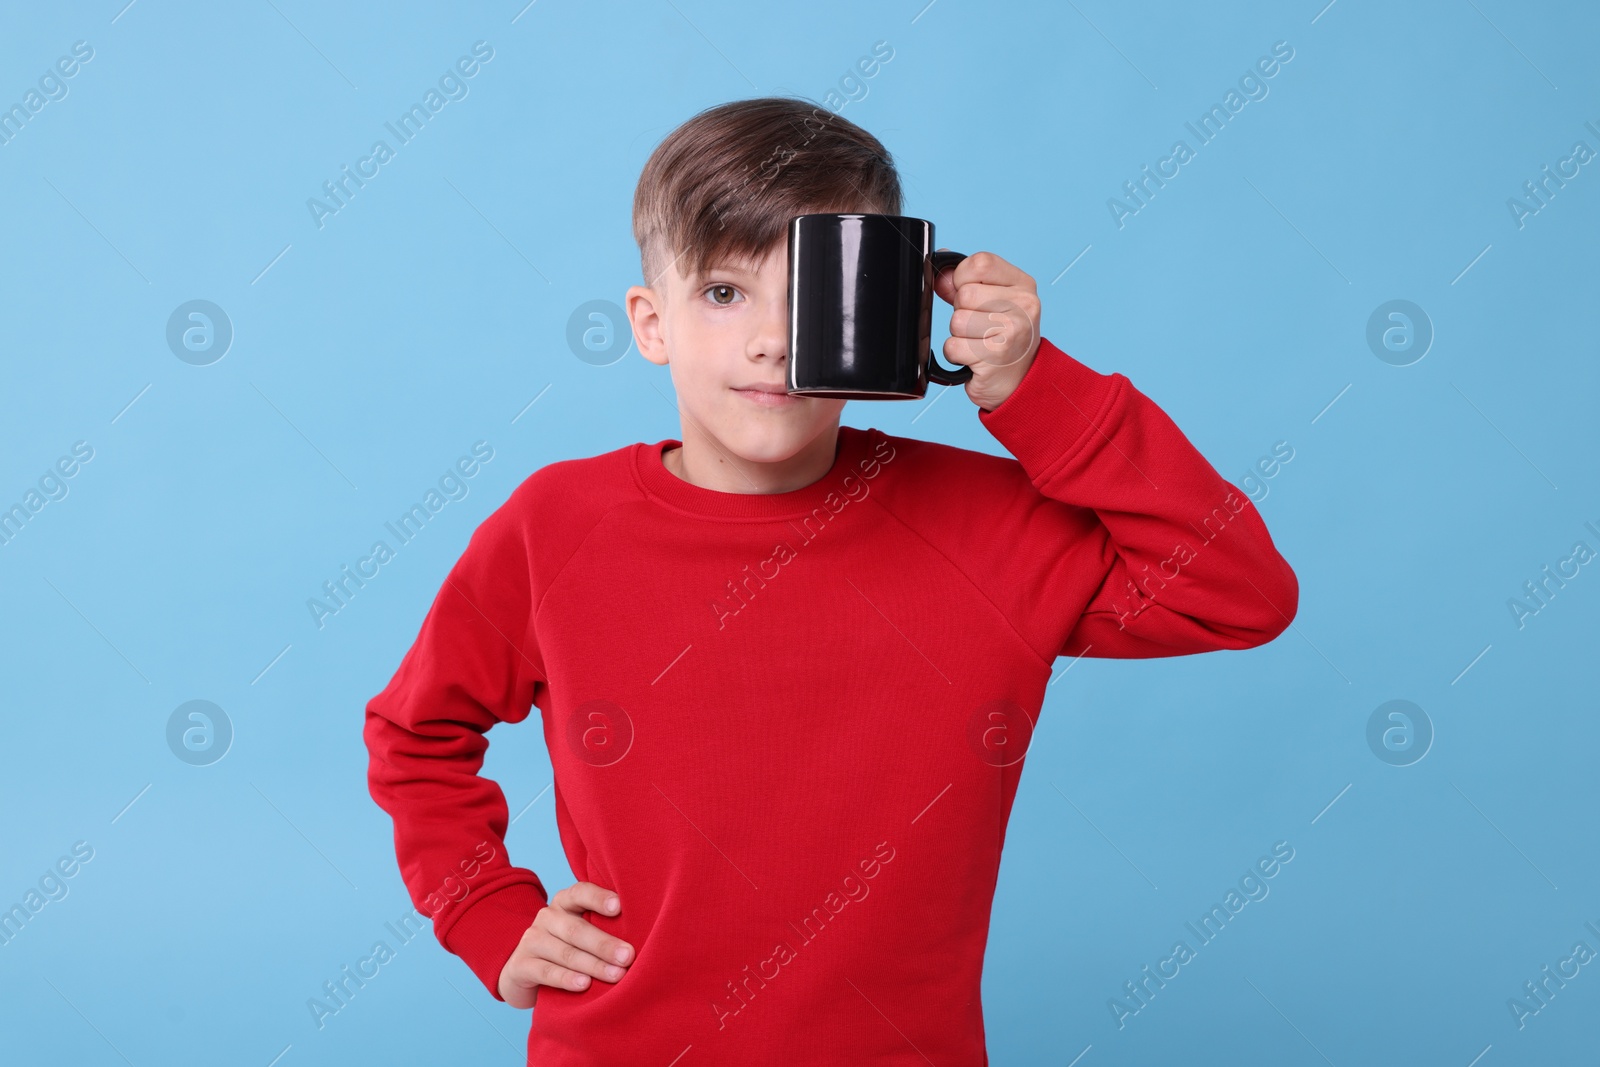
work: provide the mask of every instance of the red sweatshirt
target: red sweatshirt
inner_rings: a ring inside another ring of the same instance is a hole
[[[1250,501],[1215,472],[1166,414],[1120,374],[1098,374],[1045,340],[1015,393],[979,419],[1015,459],[841,425],[834,467],[813,485],[779,494],[730,494],[683,482],[661,464],[670,439],[544,466],[479,526],[439,592],[390,683],[365,706],[371,796],[393,817],[401,877],[440,940],[497,996],[500,971],[553,888],[506,856],[507,803],[497,783],[478,775],[491,726],[522,721],[537,706],[553,769],[556,825],[574,876],[617,891],[621,914],[586,918],[636,946],[636,959],[615,985],[595,978],[584,992],[541,986],[532,1019],[527,1062],[544,1067],[575,1065],[985,1065],[980,979],[1001,847],[1030,736],[1057,656],[1152,657],[1259,646],[1284,631],[1297,610],[1298,583]]]

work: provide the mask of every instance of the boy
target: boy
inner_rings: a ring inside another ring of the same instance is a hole
[[[709,108],[669,134],[647,161],[634,198],[634,228],[648,285],[628,289],[628,314],[642,355],[669,368],[682,417],[682,437],[551,464],[532,474],[472,535],[389,685],[365,708],[371,796],[392,815],[402,878],[444,947],[462,958],[496,998],[533,1011],[527,1062],[545,1067],[609,1064],[986,1064],[980,980],[1000,851],[1028,740],[1057,656],[1154,657],[1259,646],[1285,630],[1297,610],[1298,583],[1253,508],[1125,376],[1095,372],[1041,337],[1035,280],[994,254],[975,253],[938,279],[937,293],[954,307],[945,359],[974,368],[964,392],[1011,458],[839,425],[843,400],[786,396],[786,223],[811,212],[902,213],[899,181],[884,146],[857,125],[796,99],[760,98]],[[551,757],[557,827],[577,883],[554,894],[504,853],[507,806],[498,785],[478,775],[490,726],[523,720],[537,706]]]

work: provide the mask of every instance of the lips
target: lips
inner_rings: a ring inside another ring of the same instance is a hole
[[[756,385],[748,387],[735,387],[734,391],[740,395],[761,406],[776,407],[786,406],[798,403],[800,398],[788,394],[785,386]]]

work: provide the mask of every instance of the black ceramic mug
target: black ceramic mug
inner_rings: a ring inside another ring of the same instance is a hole
[[[934,251],[934,223],[920,218],[878,214],[808,214],[791,218],[788,230],[788,282],[789,344],[787,391],[793,395],[854,399],[921,399],[930,380],[943,385],[962,385],[973,376],[969,366],[948,370],[935,359],[930,347],[934,279],[938,271],[951,269],[966,256],[949,250]]]

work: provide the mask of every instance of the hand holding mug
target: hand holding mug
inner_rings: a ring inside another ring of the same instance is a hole
[[[964,385],[973,402],[992,410],[1019,384],[1038,347],[1039,302],[1035,280],[991,252],[972,256],[934,247],[934,223],[917,217],[864,213],[819,213],[792,217],[788,230],[789,353],[786,390],[792,395],[874,400],[923,399],[929,384]],[[956,307],[944,353],[956,369],[944,368],[931,351],[931,315],[935,292]]]
[[[994,253],[978,252],[962,258],[953,268],[935,272],[934,291],[954,308],[942,354],[950,363],[970,367],[973,375],[965,386],[968,397],[982,409],[991,411],[1011,395],[1022,380],[1039,348],[1041,305],[1034,278]]]

